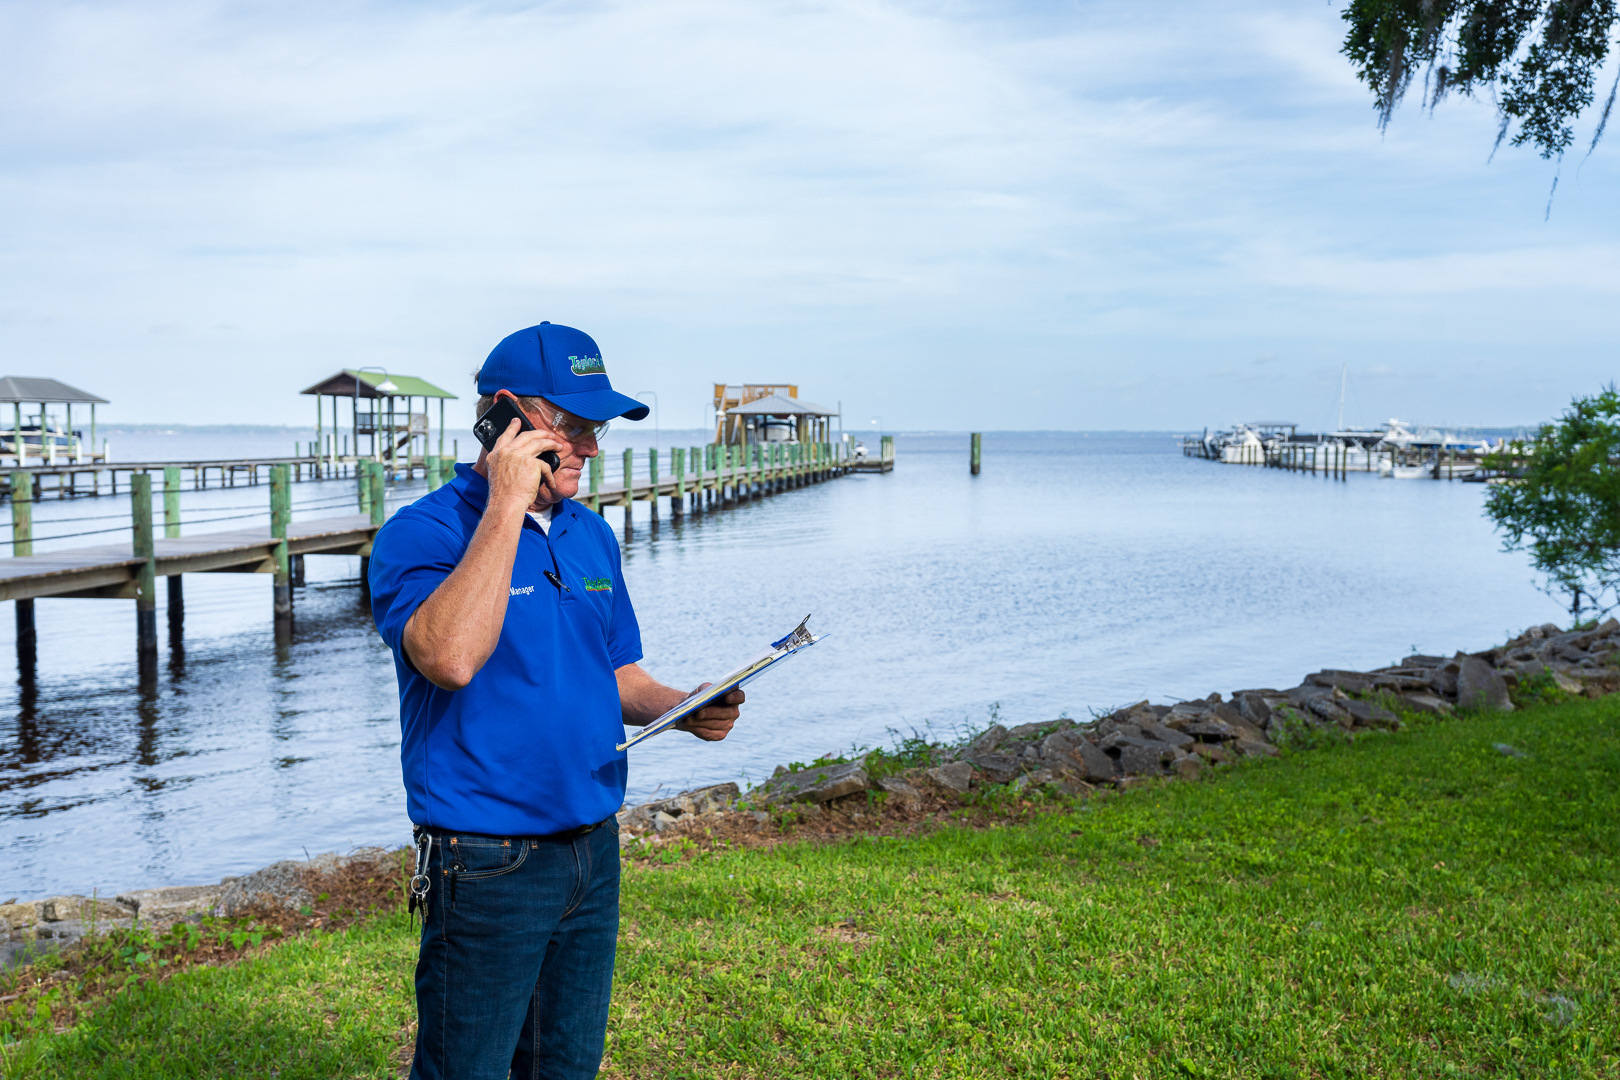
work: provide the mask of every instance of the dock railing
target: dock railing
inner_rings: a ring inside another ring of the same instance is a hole
[[[43,519],[36,514],[39,477],[25,469],[9,473],[11,535],[0,540],[12,557],[0,559],[0,599],[16,602],[19,660],[32,671],[37,640],[33,603],[39,598],[90,598],[135,600],[138,664],[143,682],[157,677],[156,578],[166,577],[170,644],[180,641],[184,615],[183,574],[201,572],[265,573],[272,576],[272,614],[279,639],[292,628],[295,589],[303,584],[306,555],[359,555],[363,592],[373,541],[390,511],[385,463],[365,460],[356,464],[353,493],[324,492],[298,502],[292,497],[297,461],[263,462],[270,496],[261,505],[183,506],[183,466],[171,465],[130,475],[128,511]],[[622,453],[617,469],[619,483],[609,485],[602,456],[592,458],[579,500],[600,514],[610,506],[623,507],[626,534],[632,530],[634,502],[648,501],[656,524],[660,499],[667,497],[672,518],[733,506],[840,476],[852,470],[853,460],[836,443],[693,447]],[[451,462],[435,456],[423,462],[429,492],[452,476]],[[67,548],[61,542],[93,537],[102,541],[95,547]],[[200,525],[237,525],[224,531],[196,531]],[[154,508],[162,496],[161,537]],[[892,445],[885,439],[884,459],[892,464]],[[161,472],[162,487],[154,491],[154,476]],[[54,531],[38,536],[41,524]]]

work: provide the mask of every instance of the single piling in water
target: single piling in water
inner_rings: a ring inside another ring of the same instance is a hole
[[[11,472],[10,479],[13,556],[32,555],[32,521],[33,483],[31,474],[20,470]],[[34,665],[37,641],[34,600],[30,598],[15,600],[16,641],[20,669],[31,672]]]
[[[151,474],[142,472],[131,477],[133,539],[132,552],[135,558],[143,561],[136,575],[137,655],[140,680],[143,684],[156,679],[157,640],[155,616],[156,567]]]
[[[290,523],[290,500],[289,465],[279,464],[270,468],[270,504],[271,536],[276,541],[273,551],[274,567],[273,604],[274,618],[279,623],[291,622],[292,614],[291,571],[287,538],[288,527]]]
[[[180,497],[182,471],[179,466],[167,466],[164,470],[163,508],[165,539],[176,539],[180,537],[181,520]],[[166,577],[167,603],[167,618],[172,646],[174,641],[182,632],[184,617],[184,604],[182,574],[172,574]]]
[[[980,474],[981,469],[982,437],[981,433],[973,432],[971,436],[970,463],[970,475],[976,476]]]

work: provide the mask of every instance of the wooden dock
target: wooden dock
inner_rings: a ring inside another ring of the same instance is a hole
[[[840,443],[783,444],[779,443],[742,446],[715,445],[670,451],[670,472],[664,473],[658,449],[646,451],[647,473],[641,480],[636,477],[634,450],[623,450],[621,481],[616,487],[605,484],[606,461],[600,456],[590,459],[585,488],[575,498],[598,513],[606,506],[627,506],[637,501],[650,501],[656,519],[658,499],[668,496],[673,517],[715,506],[726,506],[848,474],[856,469],[856,461]],[[888,460],[892,470],[892,447]]]
[[[296,457],[217,459],[115,463],[68,461],[24,466],[7,470],[0,482],[0,493],[9,496],[14,477],[20,474],[32,480],[34,501],[48,497],[69,498],[128,492],[132,477],[142,473],[160,473],[177,468],[189,490],[206,490],[212,487],[256,486],[267,481],[270,467],[283,463],[289,467],[292,483],[353,477],[370,458],[305,456]],[[393,467],[393,476],[413,477],[426,474],[427,460],[418,456],[408,462],[401,458]]]
[[[136,600],[140,574],[148,560],[135,556],[127,545],[103,545],[72,550],[0,559],[0,600],[83,597]],[[202,572],[275,573],[277,547],[282,541],[268,526],[175,538],[153,538],[153,575],[163,577]],[[289,524],[285,539],[290,558],[311,554],[366,555],[377,530],[369,515],[351,514]]]
[[[263,462],[269,484],[269,524],[180,537],[183,478],[181,468],[171,463],[161,470],[163,522],[155,521],[152,472],[130,475],[131,511],[111,528],[132,530],[131,545],[111,544],[34,554],[33,545],[53,538],[34,536],[33,485],[23,469],[10,475],[13,557],[0,559],[0,599],[16,602],[18,663],[31,672],[37,640],[33,606],[36,599],[87,598],[135,600],[137,618],[137,653],[142,680],[156,677],[157,634],[155,617],[157,578],[167,579],[170,634],[175,639],[183,612],[182,578],[185,574],[227,572],[272,574],[273,609],[278,635],[291,629],[293,586],[302,584],[304,558],[313,555],[361,556],[361,589],[366,590],[366,561],[387,514],[385,464],[363,460],[357,463],[356,513],[339,513],[293,523],[290,486],[296,461]],[[625,532],[632,530],[630,509],[636,501],[649,501],[656,522],[659,500],[667,497],[672,518],[727,507],[847,475],[858,463],[831,443],[741,447],[711,446],[671,451],[666,472],[656,450],[645,451],[646,473],[637,477],[635,451],[623,451],[620,483],[608,485],[602,457],[591,458],[586,488],[575,498],[600,514],[609,506],[625,507]],[[451,476],[451,462],[428,456],[425,463],[430,490]],[[893,469],[892,446],[881,460]]]

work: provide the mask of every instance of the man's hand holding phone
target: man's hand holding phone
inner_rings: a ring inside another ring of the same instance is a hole
[[[549,506],[564,498],[558,490],[553,467],[539,456],[545,450],[565,450],[566,446],[547,433],[533,429],[521,432],[518,420],[513,419],[506,430],[486,454],[491,503],[520,502],[525,510],[535,506]]]
[[[474,431],[485,448],[491,503],[522,497],[524,509],[560,502],[564,496],[558,488],[555,471],[561,467],[561,453],[571,449],[552,433],[535,428],[510,392],[503,390],[498,394],[490,409],[476,421]]]

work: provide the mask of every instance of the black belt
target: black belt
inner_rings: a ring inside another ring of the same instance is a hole
[[[526,836],[503,836],[429,826],[417,825],[413,826],[413,838],[428,835],[438,839],[451,836],[476,837],[482,839],[522,842],[539,841],[563,843],[574,841],[603,827],[615,819],[614,815],[597,822],[550,834]]]

